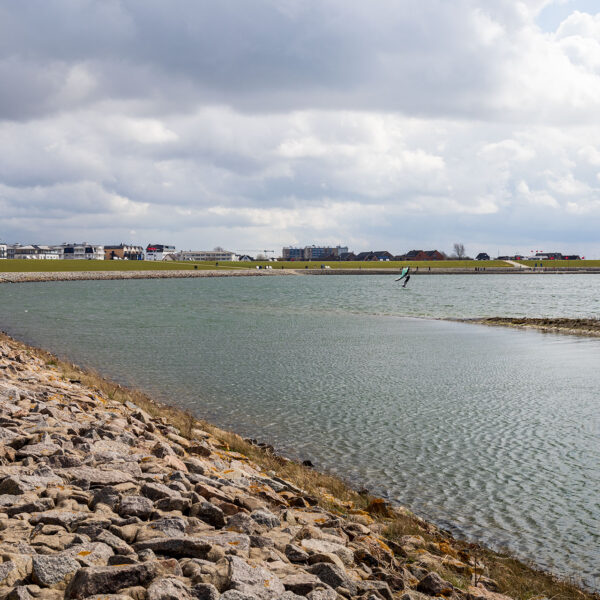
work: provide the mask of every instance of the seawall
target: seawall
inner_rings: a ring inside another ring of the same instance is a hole
[[[384,275],[397,276],[400,271],[393,269],[378,269],[374,268],[356,269],[274,269],[176,270],[103,271],[15,272],[0,272],[0,283],[14,283],[64,281],[99,280],[167,279],[207,277],[248,277],[313,275],[324,276],[347,275]],[[600,274],[600,269],[546,269],[542,270],[507,268],[495,268],[483,270],[434,268],[430,270],[426,268],[420,269],[411,269],[411,275],[466,275],[479,276],[505,274],[516,275],[583,274]]]

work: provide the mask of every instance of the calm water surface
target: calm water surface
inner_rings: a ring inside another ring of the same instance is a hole
[[[436,320],[443,317],[532,316],[597,317],[600,313],[600,277],[583,275],[513,276],[415,276],[404,291],[388,276],[341,276],[76,282],[0,285],[0,327],[13,334],[192,411],[208,420],[274,444],[282,453],[316,463],[411,509],[464,537],[508,549],[560,574],[582,577],[588,585],[600,588],[600,340],[561,336]]]

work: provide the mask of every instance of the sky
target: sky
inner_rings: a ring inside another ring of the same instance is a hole
[[[596,0],[387,0],[352,2],[345,0],[59,0],[0,1],[0,240],[9,243],[162,243],[200,251],[219,246],[242,253],[281,252],[282,246],[347,245],[352,251],[434,249],[451,252],[454,242],[463,243],[469,255],[561,251],[600,259],[600,3]]]

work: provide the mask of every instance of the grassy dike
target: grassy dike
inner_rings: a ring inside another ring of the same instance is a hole
[[[76,381],[93,391],[100,392],[112,400],[122,403],[133,403],[151,415],[163,419],[177,428],[184,437],[189,437],[197,425],[208,431],[224,448],[241,454],[265,470],[291,482],[305,491],[322,507],[343,517],[358,518],[379,524],[382,534],[381,545],[393,553],[399,569],[422,564],[429,570],[437,571],[442,577],[463,592],[463,597],[475,600],[501,600],[503,594],[519,600],[528,600],[532,598],[600,600],[600,595],[583,591],[575,582],[561,581],[507,555],[494,552],[481,546],[460,541],[404,509],[391,507],[382,500],[353,489],[337,477],[322,473],[276,455],[271,450],[246,441],[234,433],[220,429],[197,419],[191,414],[175,407],[158,403],[140,391],[125,388],[102,377],[98,374],[62,360],[46,351],[31,347],[0,332],[0,340],[23,352],[42,360],[47,366],[56,370],[57,376],[69,381]],[[475,595],[471,586],[479,581],[485,583],[486,589],[478,588]]]
[[[269,266],[274,270],[287,269],[297,270],[302,269],[319,269],[322,263],[331,269],[374,270],[400,270],[406,266],[422,271],[430,269],[466,269],[471,270],[480,269],[515,268],[506,262],[493,260],[487,261],[461,260],[431,261],[345,261],[341,262],[299,261],[279,261],[275,262],[259,261],[246,262],[184,261],[107,261],[85,260],[28,260],[13,259],[0,261],[0,273],[39,272],[124,271],[164,271],[187,270],[246,270]],[[587,263],[597,262],[600,267],[600,261],[579,261]],[[575,260],[568,266],[577,266]],[[579,267],[595,266],[586,264]]]

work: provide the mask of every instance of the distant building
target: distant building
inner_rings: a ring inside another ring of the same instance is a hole
[[[7,257],[7,245],[5,244],[0,244],[0,259],[6,259]]]
[[[490,260],[490,256],[486,253],[482,252],[483,253],[479,253],[476,257],[476,260]]]
[[[316,260],[340,260],[341,255],[348,252],[348,247],[336,246],[337,247],[317,246],[305,246],[304,248],[286,247],[282,248],[282,259],[289,261],[299,261],[303,260],[307,261]]]
[[[238,257],[238,261],[246,262],[250,262],[255,260],[254,258],[248,255],[243,255]]]
[[[159,244],[149,244],[146,249],[146,260],[155,261],[160,261],[164,260],[168,256],[173,255],[177,252],[175,246]]]
[[[122,243],[119,245],[104,245],[104,256],[105,260],[144,260],[144,250],[142,246],[127,245]]]
[[[395,256],[396,260],[411,261],[425,261],[444,260],[445,256],[440,252],[436,250],[430,250],[426,251],[422,250],[412,250],[407,253],[403,255]]]
[[[15,244],[13,245],[8,245],[6,249],[6,258],[11,259],[38,260],[57,260],[62,258],[62,249],[59,247],[55,247],[43,245],[25,245]]]
[[[362,252],[357,255],[356,256],[355,260],[360,261],[385,261],[394,260],[394,256],[387,251],[371,251],[367,252]]]
[[[304,260],[304,248],[286,247],[282,248],[282,256],[283,260],[288,261],[300,261]]]
[[[537,252],[534,258],[540,260],[561,260],[564,258],[563,257],[562,253],[556,252]]]
[[[181,251],[174,256],[175,260],[188,261],[222,261],[224,262],[236,260],[237,255],[233,252],[223,250],[221,251],[193,251]]]
[[[58,246],[54,246],[60,253],[62,258],[68,260],[104,260],[105,256],[104,250],[104,246],[89,244],[86,241],[81,243],[65,243]]]

